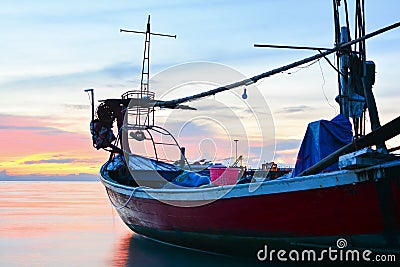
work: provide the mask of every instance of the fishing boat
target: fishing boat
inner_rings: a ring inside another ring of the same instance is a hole
[[[94,111],[93,90],[89,88],[92,98],[92,116],[91,129],[94,147],[110,151],[110,157],[100,170],[100,177],[111,203],[127,226],[136,233],[161,241],[181,246],[217,252],[234,253],[247,250],[253,255],[267,244],[272,247],[322,247],[335,246],[339,238],[345,239],[348,248],[367,248],[373,250],[400,251],[400,158],[394,153],[398,148],[388,149],[384,142],[400,134],[400,116],[384,125],[380,124],[372,88],[375,77],[375,64],[366,59],[365,40],[400,26],[399,22],[371,33],[365,34],[364,11],[364,1],[356,0],[356,21],[355,38],[351,39],[348,23],[342,26],[339,17],[340,1],[334,0],[335,46],[330,49],[288,46],[284,48],[319,50],[315,55],[243,80],[190,96],[165,101],[155,99],[155,93],[149,90],[149,44],[151,35],[174,36],[151,33],[149,16],[146,32],[138,32],[146,35],[142,77],[140,90],[126,92],[121,98],[101,100],[96,112]],[[207,174],[199,174],[196,170],[184,169],[179,166],[190,166],[185,156],[184,150],[168,130],[154,124],[154,114],[157,109],[192,109],[184,103],[250,84],[284,71],[318,60],[334,53],[338,56],[336,64],[330,63],[338,74],[340,115],[329,121],[324,120],[310,123],[300,149],[296,165],[292,173],[271,179],[250,177],[242,183],[243,177],[236,176],[233,183],[214,183]],[[174,146],[181,152],[180,164],[172,164],[162,161],[157,153],[157,147],[161,144]],[[155,158],[134,154],[128,145],[132,140],[138,142],[151,141]],[[156,133],[171,139],[170,143],[158,142],[155,137]],[[365,119],[367,115],[371,124],[371,132],[365,133]],[[111,129],[115,121],[118,127],[118,134],[116,138]],[[271,45],[260,46],[279,47]]]

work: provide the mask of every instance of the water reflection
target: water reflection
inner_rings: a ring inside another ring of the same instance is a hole
[[[159,267],[182,266],[201,267],[205,266],[209,267],[218,266],[225,266],[240,267],[247,266],[265,266],[266,263],[257,262],[256,259],[251,259],[237,258],[221,255],[186,249],[165,244],[134,234],[132,235],[128,234],[121,238],[119,244],[116,246],[115,255],[112,263],[114,267],[142,267],[155,266]],[[281,263],[279,266],[283,266]]]
[[[111,265],[115,267],[122,267],[127,266],[128,259],[129,255],[129,248],[132,236],[132,235],[133,234],[129,233],[121,237],[119,241],[116,245],[112,260],[111,261]]]
[[[104,187],[99,183],[83,182],[5,182],[0,181],[0,266],[14,267],[31,266],[49,267],[56,266],[82,266],[89,267],[110,266],[110,257],[114,256],[114,248],[115,242],[119,244],[122,237],[131,232],[122,222],[110,205],[104,191]]]
[[[144,237],[139,235],[129,233],[120,238],[119,242],[114,252],[114,258],[111,266],[118,267],[184,267],[188,266],[193,267],[215,267],[219,266],[240,267],[265,266],[273,267],[290,266],[292,267],[297,266],[319,266],[324,265],[325,267],[334,266],[377,266],[375,262],[364,262],[326,261],[322,262],[318,261],[290,262],[292,261],[282,262],[270,262],[266,261],[262,262],[258,261],[255,256],[252,258],[232,257],[181,248],[161,243]],[[381,262],[379,266],[387,266],[387,263]]]

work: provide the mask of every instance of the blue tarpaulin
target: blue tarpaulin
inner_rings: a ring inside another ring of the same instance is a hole
[[[298,154],[296,164],[291,177],[294,177],[343,146],[352,142],[353,135],[352,130],[352,126],[349,120],[341,114],[339,114],[330,121],[324,120],[316,121],[309,124]],[[329,171],[338,170],[338,164],[336,163],[324,170]]]
[[[172,182],[174,184],[185,187],[196,187],[207,184],[210,184],[210,178],[207,176],[202,175],[192,171],[184,171],[184,172],[174,179]]]

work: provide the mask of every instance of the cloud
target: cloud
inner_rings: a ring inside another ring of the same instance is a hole
[[[297,113],[312,110],[310,109],[314,109],[312,107],[305,105],[297,105],[299,106],[284,107],[279,110],[278,113]]]
[[[296,139],[291,139],[285,140],[281,139],[276,141],[276,149],[277,151],[286,150],[298,149],[300,145],[301,141],[302,140]]]
[[[21,131],[35,133],[42,135],[48,136],[51,135],[57,135],[65,133],[64,131],[52,127],[40,126],[25,126],[5,125],[0,125],[0,129],[3,130],[8,130]]]
[[[53,175],[49,176],[41,174],[37,174],[17,175],[11,175],[5,170],[1,170],[0,173],[0,181],[99,181],[99,179],[98,175],[91,174],[87,173],[72,174],[64,175]]]
[[[71,81],[79,81],[79,83],[86,82],[89,84],[93,83],[93,79],[99,79],[102,81],[106,81],[110,82],[110,79],[120,80],[131,76],[133,71],[138,73],[137,79],[140,79],[139,75],[141,68],[138,66],[134,66],[130,63],[124,62],[119,62],[101,68],[86,70],[82,70],[78,72],[59,72],[58,74],[48,75],[39,74],[32,76],[17,77],[15,80],[3,81],[0,85],[4,88],[17,88],[20,90],[24,88],[26,89],[32,90],[32,88],[38,88],[37,91],[43,91],[43,89],[49,89],[54,90],[54,88],[59,88],[60,84],[63,84],[64,88],[67,85],[71,85]],[[49,94],[46,98],[50,98]]]
[[[22,163],[25,164],[29,164],[27,165],[34,164],[53,163],[63,164],[67,163],[71,163],[75,162],[75,159],[68,158],[66,159],[50,159],[38,160],[26,161]]]
[[[67,109],[80,110],[78,111],[85,110],[89,110],[91,106],[90,105],[78,104],[64,104],[64,105]]]
[[[90,173],[97,173],[101,164],[107,157],[103,151],[97,151],[93,149],[91,142],[90,133],[81,133],[73,131],[66,131],[58,127],[65,126],[52,117],[18,116],[14,115],[0,114],[0,139],[8,141],[2,144],[2,152],[0,155],[0,163],[4,169],[13,174],[39,173],[44,175],[53,174]]]
[[[54,158],[49,159],[33,160],[23,161],[22,164],[28,164],[26,165],[37,164],[52,164],[50,163],[61,164],[80,163],[96,163],[99,161],[97,160],[90,159],[70,158],[57,158],[56,154],[54,157]],[[59,156],[62,157],[64,156]]]

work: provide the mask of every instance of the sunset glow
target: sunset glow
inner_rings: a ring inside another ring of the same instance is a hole
[[[37,174],[50,176],[53,175],[61,175],[85,173],[92,174],[97,174],[100,165],[104,160],[105,153],[96,153],[91,144],[90,133],[85,134],[63,131],[51,125],[51,118],[46,118],[21,116],[4,115],[0,117],[0,140],[8,140],[2,144],[2,152],[0,155],[0,171],[6,171],[8,175],[18,175]]]
[[[144,31],[147,15],[151,15],[152,31],[178,35],[176,39],[156,37],[152,38],[150,79],[167,69],[190,62],[211,62],[232,68],[245,77],[250,77],[313,55],[315,51],[254,48],[254,43],[280,44],[304,46],[333,47],[334,33],[332,14],[332,1],[308,1],[300,4],[295,1],[176,1],[172,2],[152,1],[119,1],[115,2],[57,1],[40,0],[36,1],[5,1],[0,12],[1,33],[0,55],[2,59],[0,83],[0,176],[43,175],[47,176],[88,174],[97,175],[100,165],[108,159],[108,153],[92,147],[89,129],[91,111],[87,95],[82,91],[87,88],[95,88],[95,100],[118,97],[127,90],[139,89],[144,36],[119,33],[120,28]],[[186,148],[187,157],[192,161],[203,159],[232,163],[234,152],[233,139],[239,139],[238,152],[253,169],[265,161],[273,161],[288,165],[293,165],[308,123],[322,119],[330,120],[338,114],[338,106],[334,99],[338,95],[337,74],[324,59],[313,64],[281,73],[255,83],[262,96],[247,85],[247,100],[241,99],[244,88],[231,89],[232,97],[222,94],[189,103],[198,109],[193,117],[204,115],[219,119],[233,130],[227,135],[222,127],[209,132],[203,129],[211,126],[199,120],[177,137]],[[367,59],[376,62],[376,81],[373,87],[382,124],[387,123],[398,115],[398,79],[400,56],[397,43],[400,39],[400,29],[395,29],[367,41]],[[379,0],[366,4],[366,32],[369,33],[398,21],[399,0],[389,0],[383,5]],[[168,90],[155,78],[150,87],[159,99],[187,96],[193,91],[213,88],[214,83],[201,88],[192,85],[164,94]],[[251,101],[262,97],[266,104],[257,107],[257,112],[270,114],[272,118],[263,120],[271,136],[266,137],[259,131],[257,121],[247,113],[254,106]],[[185,116],[177,111],[166,125],[172,131]],[[197,69],[186,69],[175,78],[190,77]],[[239,77],[227,75],[220,83],[237,81]],[[160,117],[155,121],[162,124],[165,113],[161,111],[155,115]],[[398,146],[399,138],[388,142],[389,147]],[[240,125],[232,114],[247,122]],[[249,105],[239,106],[239,100]],[[354,3],[349,3],[350,10],[354,9]],[[329,59],[334,63],[336,59],[332,55]],[[209,76],[216,73],[208,70]]]

